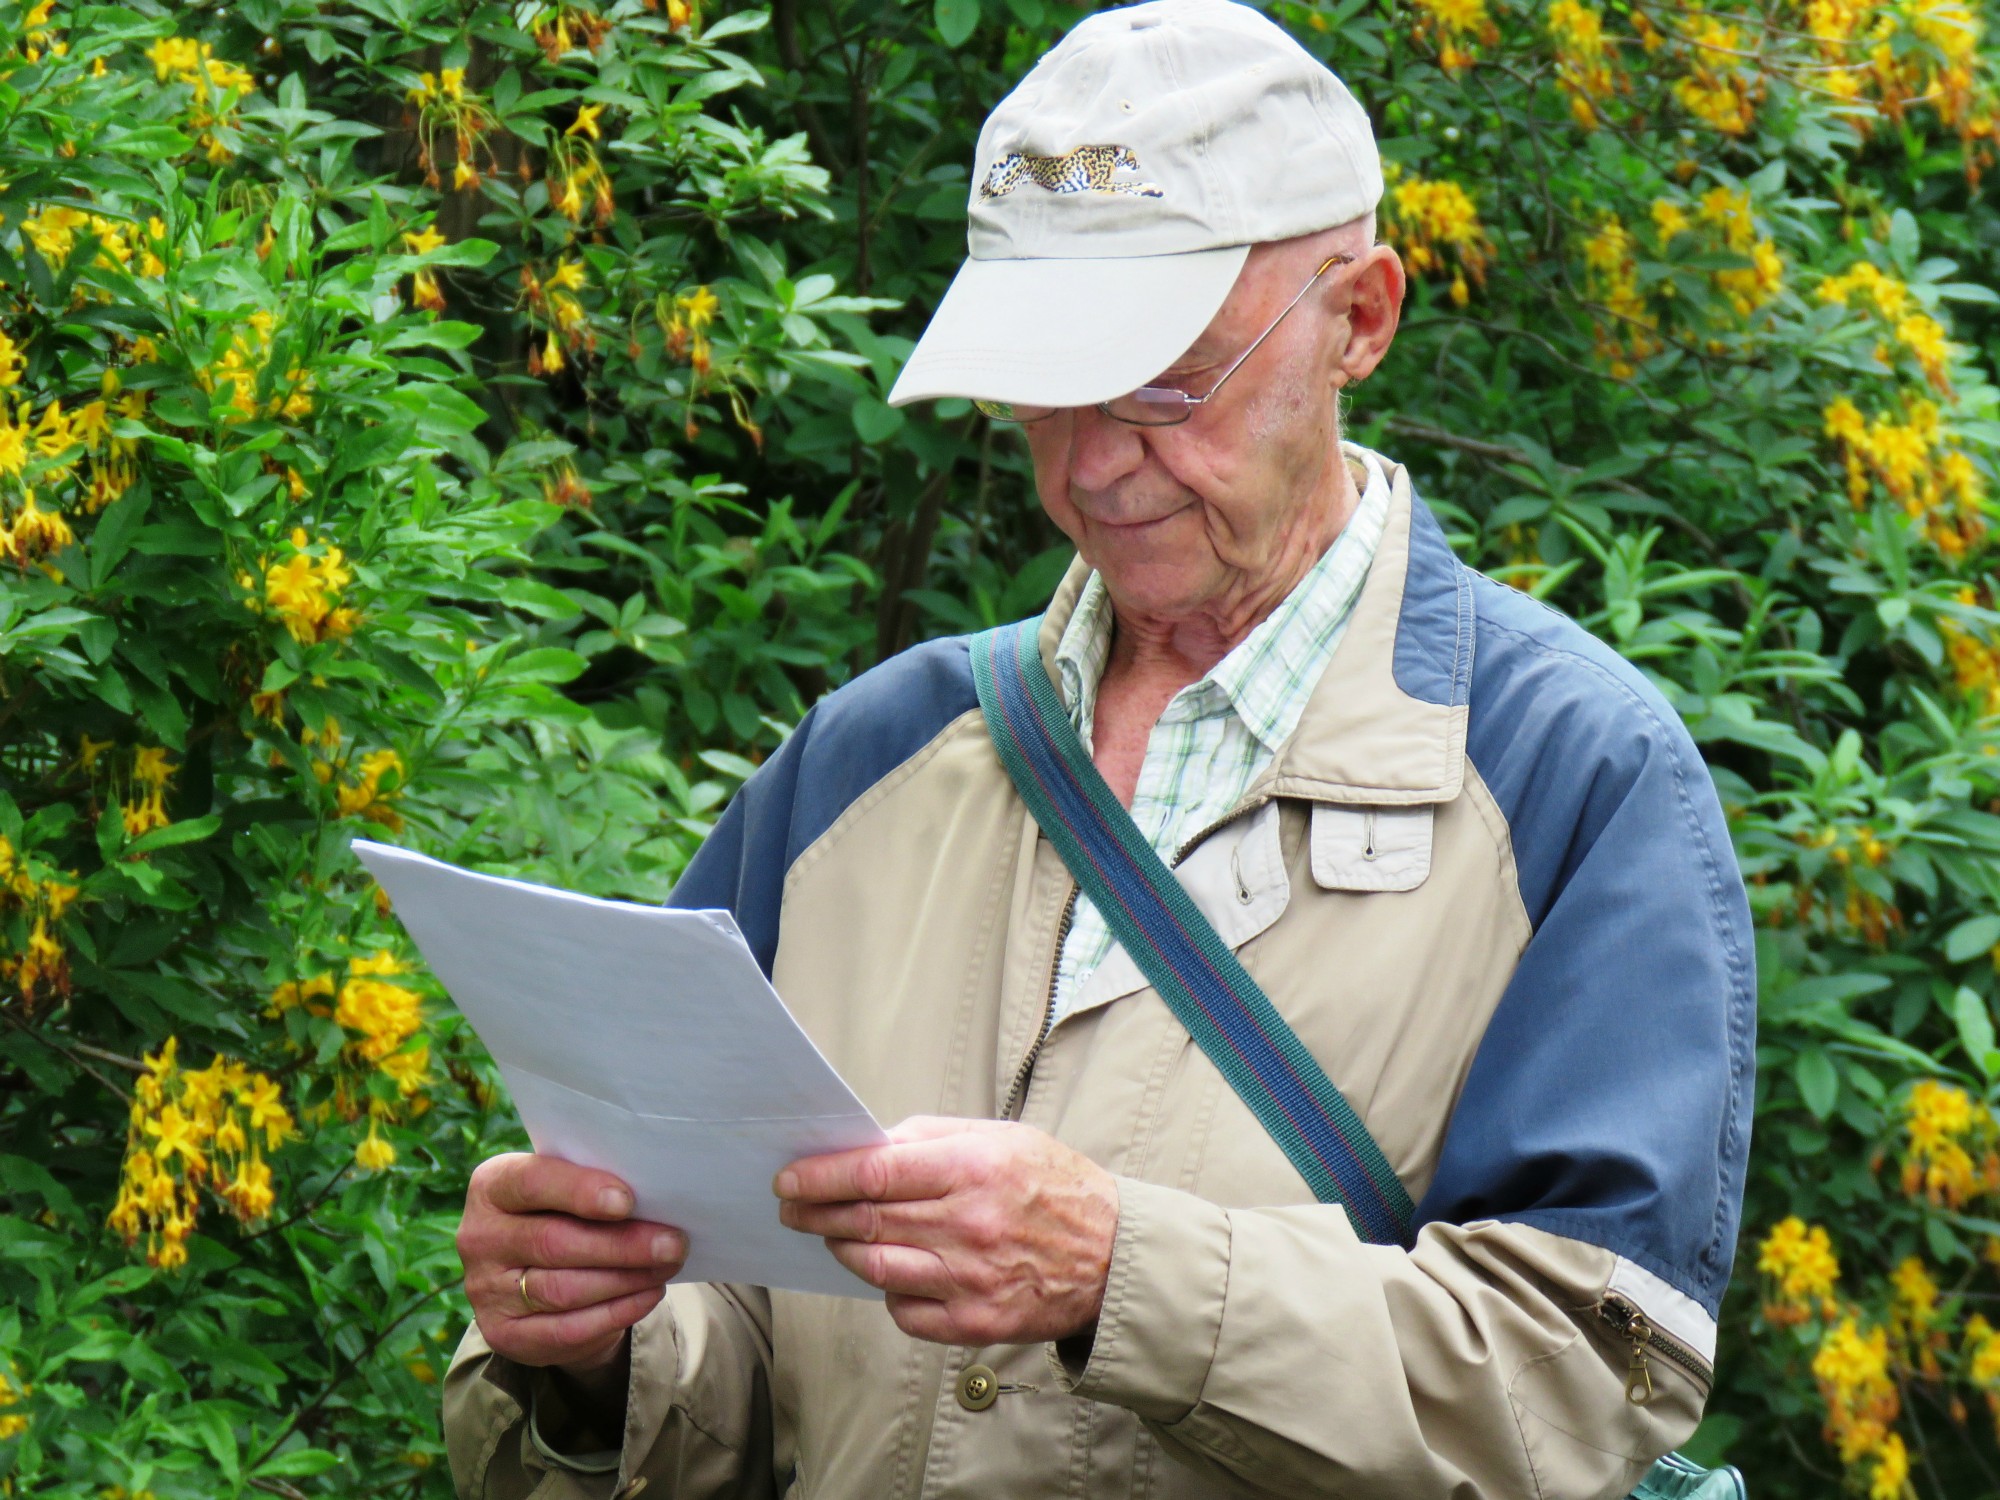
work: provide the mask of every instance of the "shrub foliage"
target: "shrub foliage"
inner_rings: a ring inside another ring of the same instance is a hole
[[[734,786],[824,688],[910,640],[1034,611],[1067,555],[1030,501],[1023,451],[956,401],[896,412],[882,398],[957,259],[978,121],[1078,11],[1046,0],[776,0],[770,13],[669,1],[150,4],[0,6],[0,1070],[0,1485],[17,1495],[445,1494],[434,1386],[463,1317],[449,1237],[470,1163],[516,1138],[490,1073],[347,852],[358,833],[608,895],[661,896]],[[1749,1218],[1702,1455],[1742,1462],[1760,1493],[1974,1494],[2000,1488],[2000,1135],[1999,618],[1992,586],[1998,216],[1982,187],[2000,155],[1990,5],[1969,0],[1746,0],[1712,9],[1571,0],[1283,0],[1270,8],[1370,104],[1392,175],[1381,226],[1414,274],[1403,334],[1348,416],[1353,435],[1410,464],[1467,558],[1581,618],[1654,676],[1701,743],[1722,790],[1760,923],[1762,1069]]]

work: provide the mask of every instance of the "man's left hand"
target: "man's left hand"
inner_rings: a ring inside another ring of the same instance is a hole
[[[1040,1130],[1014,1122],[915,1116],[890,1131],[891,1144],[802,1159],[779,1173],[774,1185],[785,1226],[824,1237],[836,1258],[866,1282],[885,1291],[888,1311],[901,1330],[915,1337],[957,1345],[1042,1342],[1072,1336],[1094,1326],[1102,1304],[1118,1216],[1118,1190],[1111,1174]]]

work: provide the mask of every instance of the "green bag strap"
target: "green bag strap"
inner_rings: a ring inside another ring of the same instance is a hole
[[[991,737],[1021,796],[1071,872],[1150,983],[1290,1159],[1321,1202],[1340,1202],[1365,1240],[1382,1244],[1407,1244],[1413,1207],[1407,1192],[1357,1114],[1147,841],[1096,769],[1064,711],[1039,655],[1035,620],[973,637],[971,645],[973,676]]]

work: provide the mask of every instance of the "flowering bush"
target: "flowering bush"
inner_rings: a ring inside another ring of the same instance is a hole
[[[470,1161],[515,1139],[489,1072],[346,853],[357,832],[605,894],[661,895],[731,788],[826,685],[919,636],[1036,610],[1067,554],[1030,499],[1021,447],[956,401],[897,412],[881,398],[960,259],[973,131],[1077,8],[1050,0],[775,0],[770,15],[664,0],[369,6],[250,0],[234,9],[0,7],[0,1068],[0,1486],[20,1495],[443,1494],[434,1382],[462,1319],[449,1240]],[[1743,1463],[1759,1495],[1985,1493],[2000,1470],[2000,1057],[1991,1008],[2000,984],[2000,622],[1992,579],[2000,217],[1986,192],[1999,148],[1991,0],[1749,0],[1727,7],[1504,0],[1270,0],[1373,108],[1391,178],[1380,221],[1414,276],[1402,335],[1349,414],[1352,434],[1408,463],[1470,560],[1577,615],[1655,678],[1709,755],[1760,919],[1762,1078],[1748,1223],[1700,1456]]]
[[[445,1491],[434,1387],[463,1318],[450,1235],[471,1161],[514,1137],[484,1060],[452,1018],[346,846],[364,832],[627,895],[659,894],[796,698],[759,679],[755,711],[738,707],[731,678],[851,633],[844,596],[867,576],[794,525],[732,533],[743,492],[683,457],[713,423],[750,451],[770,388],[848,367],[818,318],[868,309],[790,281],[777,254],[733,226],[813,207],[824,181],[792,141],[733,124],[712,101],[759,79],[726,44],[757,18],[702,22],[681,0],[617,8],[405,4],[394,26],[341,6],[75,8],[0,6],[0,1060],[0,1490],[7,1494],[177,1496]],[[631,654],[666,671],[699,666],[713,710],[664,734],[640,712],[592,712],[582,674]],[[740,651],[684,644],[689,624],[769,593],[793,570],[798,624]],[[591,551],[635,565],[650,587],[611,603]]]

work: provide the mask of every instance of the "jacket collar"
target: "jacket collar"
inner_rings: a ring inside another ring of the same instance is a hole
[[[1393,495],[1384,534],[1346,633],[1293,735],[1245,798],[1252,803],[1279,796],[1322,802],[1389,806],[1443,803],[1455,799],[1463,784],[1474,627],[1470,574],[1455,557],[1430,509],[1415,496],[1406,468],[1383,458]],[[1055,649],[1090,571],[1078,558],[1067,571],[1041,622],[1038,641],[1045,666],[1056,681]]]

